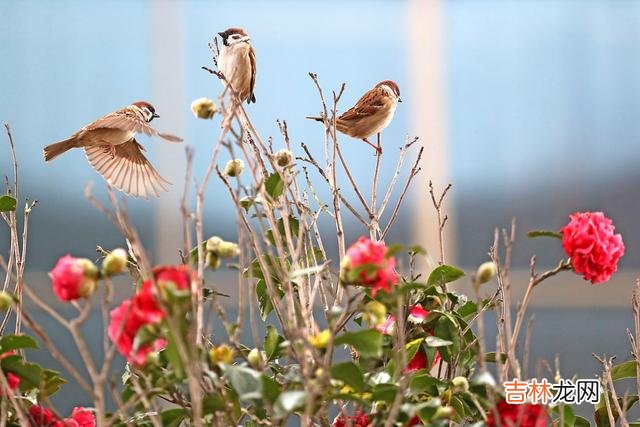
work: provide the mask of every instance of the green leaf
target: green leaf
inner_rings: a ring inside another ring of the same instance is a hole
[[[38,345],[34,338],[27,335],[8,335],[0,339],[0,353],[4,353],[13,350],[29,348],[37,349]]]
[[[271,403],[275,402],[279,396],[281,392],[280,385],[277,381],[263,374],[261,378],[263,393],[264,397]]]
[[[335,365],[331,367],[331,376],[336,379],[340,380],[355,391],[360,393],[364,388],[364,382],[363,373],[359,366],[352,362],[343,362]]]
[[[39,394],[40,399],[51,396],[52,395],[59,391],[60,387],[67,382],[66,380],[61,377],[59,372],[47,369],[42,371],[42,383],[40,387]]]
[[[601,394],[599,403],[594,407],[596,408],[594,416],[597,426],[610,426],[605,400],[604,402],[604,394]],[[627,395],[618,399],[618,403],[619,405],[625,413],[639,401],[639,396],[635,395]],[[620,417],[616,409],[615,405],[612,401],[612,396],[609,396],[609,400],[611,404],[611,408],[615,421]]]
[[[7,195],[3,195],[1,196],[0,197],[0,212],[4,212],[15,211],[17,202],[15,198],[11,196]]]
[[[451,344],[440,349],[440,353],[443,359],[447,362],[451,362],[456,356],[457,358],[460,348],[460,341],[458,324],[453,317],[448,314],[444,314],[437,320],[434,332],[435,332],[435,336],[443,340],[450,341]]]
[[[535,230],[527,233],[528,238],[545,237],[550,237],[560,239],[562,239],[562,234],[558,232],[547,230]]]
[[[274,306],[268,293],[268,289],[264,280],[260,279],[256,284],[256,294],[258,299],[258,303],[262,320],[264,321],[273,310]],[[279,286],[276,286],[280,298],[284,297],[284,293]]]
[[[293,216],[288,216],[288,229],[290,234],[293,238],[297,238],[299,234],[299,220]],[[285,223],[283,218],[279,218],[277,222],[277,228],[283,242],[286,247],[286,236]],[[276,244],[272,228],[266,231],[266,238],[272,245]]]
[[[297,390],[293,391],[286,391],[281,393],[274,405],[274,410],[277,416],[281,417],[287,414],[303,408],[305,404],[307,399],[307,395],[305,391],[300,391]]]
[[[397,387],[395,384],[386,383],[375,385],[372,389],[372,401],[382,401],[390,404],[394,401],[397,391]]]
[[[551,409],[551,413],[557,415],[558,419],[558,427],[574,427],[576,419],[576,416],[572,407],[568,405],[563,405],[556,406]],[[561,408],[564,412],[563,416],[564,420],[564,424],[561,426],[559,422],[561,418]]]
[[[635,360],[624,362],[616,365],[612,367],[611,372],[611,376],[614,381],[630,378],[636,378],[636,372],[637,364]]]
[[[203,399],[203,412],[206,414],[210,414],[214,413],[218,411],[223,411],[225,408],[225,403],[223,399],[220,395],[215,394],[213,395],[206,395]]]
[[[187,413],[184,408],[172,408],[162,411],[160,415],[163,427],[178,427],[186,417]]]
[[[19,355],[11,355],[2,359],[0,363],[1,368],[5,373],[10,372],[21,378],[20,387],[21,390],[29,390],[33,388],[39,388],[43,370],[39,365],[25,362]]]
[[[252,369],[242,366],[230,365],[225,367],[225,374],[234,390],[237,392],[238,396],[241,401],[253,400],[262,398],[262,375],[258,372]]]
[[[180,356],[175,336],[172,331],[172,327],[168,332],[168,340],[167,345],[163,352],[171,366],[173,367],[173,372],[175,376],[179,379],[185,378],[184,368],[182,360]]]
[[[430,286],[438,284],[443,285],[447,283],[452,282],[465,275],[463,271],[455,267],[446,265],[441,265],[436,268],[430,273],[427,284]]]
[[[431,396],[438,396],[442,390],[446,389],[447,384],[443,382],[438,379],[433,377],[428,371],[424,373],[415,375],[411,378],[410,383],[410,391],[414,394],[420,394],[425,393]]]
[[[281,177],[279,173],[275,172],[268,176],[265,182],[265,188],[266,192],[270,195],[272,199],[276,199],[283,193],[284,189],[284,182]]]
[[[425,340],[426,345],[430,347],[443,347],[448,346],[453,344],[453,342],[448,340],[443,339],[435,336],[427,336]]]
[[[575,417],[574,427],[591,427],[591,423],[585,418],[577,415]],[[633,425],[634,424],[630,424],[630,427]]]
[[[277,329],[270,324],[267,328],[266,334],[264,342],[264,347],[268,362],[275,359],[279,356],[279,345],[285,340],[278,333]]]
[[[459,315],[464,319],[468,319],[469,318],[477,313],[477,305],[475,302],[471,301],[467,301],[466,303],[461,306],[456,310]]]
[[[351,346],[359,352],[362,357],[379,357],[382,353],[382,347],[383,337],[381,333],[376,330],[370,329],[353,332],[346,332],[336,337],[334,343],[336,345],[341,345],[345,344]]]

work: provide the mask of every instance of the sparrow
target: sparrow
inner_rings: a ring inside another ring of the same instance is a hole
[[[140,101],[108,114],[85,126],[67,139],[44,147],[44,156],[45,162],[49,162],[60,155],[73,148],[83,148],[90,164],[111,185],[131,196],[147,198],[147,194],[153,194],[158,198],[160,190],[166,191],[171,183],[164,179],[154,168],[143,153],[144,147],[136,141],[135,137],[138,132],[151,136],[157,136],[171,142],[179,142],[183,140],[176,136],[159,132],[149,125],[152,120],[159,117],[152,105],[144,101]]]
[[[247,103],[256,102],[254,91],[256,72],[256,59],[254,50],[250,43],[250,38],[242,28],[230,28],[217,34],[221,36],[223,44],[218,55],[217,60],[218,67],[224,76],[226,81],[225,85],[230,85],[242,103],[247,99]]]
[[[365,142],[373,147],[381,154],[382,148],[377,145],[370,142],[368,138],[374,134],[378,134],[387,127],[393,118],[398,102],[402,102],[398,85],[393,81],[389,80],[385,80],[378,83],[361,97],[354,106],[336,118],[336,129],[340,132],[354,138],[361,139]],[[306,118],[322,122],[324,121],[324,117],[306,117]]]

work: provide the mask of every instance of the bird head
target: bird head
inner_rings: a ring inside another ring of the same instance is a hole
[[[160,116],[155,112],[155,108],[149,103],[145,101],[139,101],[132,104],[137,107],[141,110],[146,121],[146,122],[150,122],[155,118],[159,118]]]
[[[245,42],[249,44],[250,38],[246,32],[241,28],[230,28],[218,33],[222,38],[223,43],[226,47]]]
[[[399,102],[402,102],[400,95],[400,91],[398,86],[394,81],[390,80],[385,80],[380,82],[375,86],[383,88],[386,91],[388,95],[395,99]]]

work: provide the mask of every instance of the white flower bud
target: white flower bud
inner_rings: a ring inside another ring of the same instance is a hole
[[[293,160],[293,155],[290,150],[284,149],[282,149],[274,153],[274,157],[278,166],[283,167],[288,166]]]
[[[193,113],[196,118],[205,119],[211,119],[214,115],[217,110],[215,103],[209,98],[203,97],[204,98],[199,98],[193,101],[191,105],[191,109]]]
[[[240,159],[233,159],[228,161],[225,167],[224,174],[231,177],[236,177],[240,175],[242,172],[244,168],[244,162]]]

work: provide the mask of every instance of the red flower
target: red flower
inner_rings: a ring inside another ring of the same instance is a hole
[[[396,264],[395,258],[391,256],[387,256],[388,249],[383,242],[375,242],[365,237],[360,237],[358,241],[347,250],[345,258],[342,263],[343,273],[343,279],[349,283],[349,272],[359,268],[359,274],[355,284],[371,287],[373,297],[380,289],[388,291],[398,282],[398,277],[394,269]]]
[[[6,378],[10,389],[13,390],[17,389],[19,386],[21,381],[20,377],[10,372],[6,374]]]
[[[373,426],[369,419],[368,415],[360,411],[356,411],[353,416],[346,416],[340,415],[334,420],[333,427],[346,427],[350,426],[357,427],[369,427]]]
[[[497,404],[497,415],[495,410],[490,410],[488,414],[488,418],[486,423],[487,427],[492,427],[501,426],[505,427],[509,426],[530,427],[547,427],[547,415],[545,407],[541,405],[536,405],[528,403],[516,405],[510,404],[503,400]]]
[[[614,234],[615,227],[610,219],[604,216],[603,212],[587,212],[570,214],[570,221],[562,230],[562,242],[564,250],[571,259],[573,270],[594,284],[607,281],[617,269],[617,263],[624,253],[625,249],[621,234]]]
[[[425,352],[421,349],[419,349],[414,356],[408,363],[403,372],[408,373],[427,368],[427,358]],[[431,368],[437,364],[441,360],[441,356],[439,352],[436,352]]]
[[[186,290],[190,289],[191,278],[190,271],[186,266],[182,265],[178,266],[159,266],[154,269],[154,278],[159,287],[163,287],[167,285],[173,285],[178,290]]]
[[[28,411],[32,427],[62,427],[63,425],[59,419],[48,409],[42,407],[38,405],[34,405],[29,408],[29,411]]]
[[[69,301],[90,296],[95,289],[98,273],[97,269],[90,260],[81,258],[76,258],[69,255],[65,255],[58,260],[53,270],[49,272],[53,287],[53,291],[61,301]]]
[[[142,327],[160,322],[164,318],[165,314],[159,304],[153,291],[154,284],[150,281],[145,281],[136,295],[130,300],[125,300],[117,307],[111,311],[108,332],[110,339],[117,344],[118,351],[129,359],[130,363],[140,366],[144,364],[149,353],[164,347],[164,340],[158,339],[143,344],[134,349],[133,347],[136,335]]]
[[[65,427],[95,427],[96,423],[95,418],[93,412],[82,407],[75,407],[72,412],[71,417],[64,420]]]

